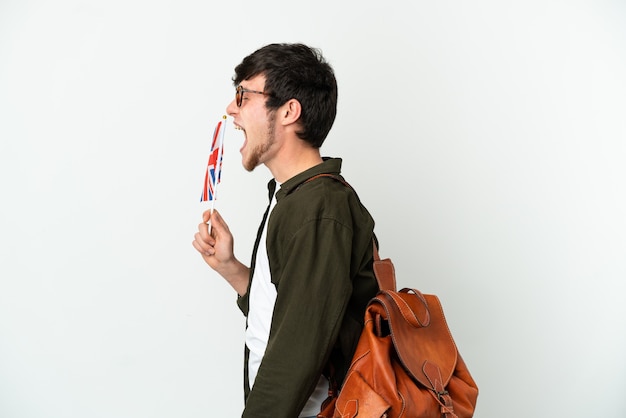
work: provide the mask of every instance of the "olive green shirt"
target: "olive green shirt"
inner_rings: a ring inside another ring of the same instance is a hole
[[[283,184],[276,194],[277,202],[269,218],[266,243],[272,282],[276,286],[277,294],[267,347],[252,390],[248,387],[247,350],[244,374],[246,401],[243,417],[297,418],[311,394],[330,359],[336,374],[336,380],[341,383],[348,368],[363,326],[363,317],[367,303],[379,289],[372,269],[373,255],[374,221],[353,190],[333,178],[325,177],[304,181],[322,172],[340,176],[341,159],[326,159],[323,163],[295,176]],[[238,299],[238,304],[245,316],[248,312],[248,293]],[[251,283],[258,244],[263,226],[262,222],[253,252],[250,276]],[[274,192],[275,181],[271,180],[268,184],[270,199]]]

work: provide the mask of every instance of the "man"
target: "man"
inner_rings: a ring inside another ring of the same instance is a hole
[[[246,136],[241,151],[243,165],[249,172],[263,163],[274,177],[268,184],[270,204],[259,229],[250,267],[236,259],[233,252],[233,237],[219,212],[205,212],[193,244],[208,265],[225,278],[238,294],[238,305],[247,318],[244,385],[246,401],[242,417],[292,418],[316,416],[328,391],[328,381],[323,377],[331,364],[337,382],[341,384],[353,355],[362,327],[366,304],[376,294],[378,287],[372,268],[373,256],[374,221],[351,188],[344,184],[340,175],[341,159],[321,158],[320,148],[333,124],[336,115],[337,87],[333,70],[318,51],[302,44],[272,44],[261,48],[245,58],[235,69],[236,98],[227,106],[227,112]],[[319,174],[335,176],[310,179]],[[207,224],[210,220],[212,228],[209,235]]]

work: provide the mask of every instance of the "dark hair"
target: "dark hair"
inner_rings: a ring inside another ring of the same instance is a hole
[[[314,147],[319,148],[324,141],[334,122],[337,108],[337,85],[333,69],[326,61],[319,50],[302,44],[267,44],[245,58],[235,69],[235,75],[232,79],[236,87],[241,81],[250,79],[258,75],[264,75],[265,81],[264,91],[268,93],[265,106],[269,109],[275,110],[292,98],[297,100],[301,103],[300,129],[296,132],[299,138],[308,142]]]

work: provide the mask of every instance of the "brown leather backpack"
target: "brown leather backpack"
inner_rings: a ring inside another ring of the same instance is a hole
[[[369,303],[365,315],[365,324],[351,364],[339,394],[332,383],[329,396],[317,418],[393,418],[400,417],[465,418],[473,416],[478,394],[478,389],[457,349],[446,322],[440,301],[435,295],[423,294],[413,288],[395,292],[395,275],[393,265],[389,259],[380,260],[375,246],[375,257],[374,268],[381,290]]]

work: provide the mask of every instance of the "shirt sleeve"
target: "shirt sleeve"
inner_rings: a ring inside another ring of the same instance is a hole
[[[250,285],[248,285],[248,288],[244,296],[237,296],[237,302],[236,300],[237,305],[245,317],[246,315],[247,317],[249,310],[249,299]],[[250,283],[252,279],[250,277],[249,282]]]
[[[315,387],[337,338],[352,290],[350,275],[350,266],[352,239],[352,229],[331,219],[322,219],[309,222],[299,230],[289,242],[283,244],[285,249],[280,266],[272,266],[273,280],[277,286],[277,296],[267,348],[253,387],[247,400],[243,417],[293,418],[298,416]]]

